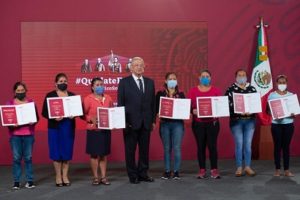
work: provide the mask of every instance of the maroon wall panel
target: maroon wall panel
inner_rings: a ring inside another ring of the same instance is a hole
[[[256,34],[255,26],[258,22],[259,17],[263,16],[266,23],[270,25],[267,30],[269,46],[269,52],[272,71],[272,75],[285,74],[289,77],[289,89],[293,92],[300,94],[299,84],[300,64],[300,22],[300,2],[296,0],[248,0],[242,1],[236,0],[220,1],[198,0],[162,0],[142,1],[126,0],[110,1],[88,0],[84,1],[58,0],[45,1],[31,0],[23,1],[12,0],[0,2],[0,50],[1,66],[0,83],[1,87],[0,104],[3,104],[12,97],[12,84],[22,78],[21,41],[21,22],[109,22],[114,21],[118,22],[169,21],[203,21],[208,23],[208,67],[213,73],[213,84],[219,87],[224,91],[234,80],[234,71],[238,68],[252,68],[254,61]],[[218,146],[220,158],[232,158],[234,154],[233,140],[228,125],[228,119],[221,119],[221,128]],[[44,163],[49,162],[47,146],[47,134],[37,132],[33,158],[35,163]],[[196,159],[196,145],[190,129],[191,124],[187,123],[183,147],[183,159]],[[11,164],[11,155],[8,140],[7,128],[1,127],[0,148],[0,164]],[[85,149],[85,132],[77,131],[74,162],[84,162],[88,160],[88,156],[84,153]],[[116,135],[113,142],[111,160],[124,160],[123,146],[118,146],[123,143],[121,135]],[[152,136],[151,145],[151,159],[162,159],[162,149],[160,140],[156,130]],[[300,140],[299,128],[300,122],[296,118],[296,128],[291,147],[292,155],[300,156],[300,149],[296,147]],[[190,78],[195,80],[194,84],[197,84],[196,74],[191,74]]]

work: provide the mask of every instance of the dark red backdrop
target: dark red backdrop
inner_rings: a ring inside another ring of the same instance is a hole
[[[12,0],[0,2],[0,25],[1,29],[0,38],[0,48],[1,68],[0,83],[1,87],[0,104],[5,103],[12,95],[11,89],[14,82],[21,79],[21,22],[32,21],[69,21],[73,22],[84,21],[202,21],[208,22],[208,67],[212,71],[215,85],[219,86],[223,91],[233,80],[233,74],[236,69],[242,67],[249,67],[253,66],[256,34],[254,26],[258,21],[258,16],[264,16],[265,20],[270,26],[267,33],[269,41],[270,59],[273,76],[280,74],[286,74],[289,78],[289,90],[300,94],[299,86],[300,34],[299,36],[300,3],[296,0],[250,0],[244,1],[234,0],[222,1],[196,0],[166,0],[136,1],[132,0],[122,1],[106,1],[90,0],[82,1],[60,0],[43,1],[33,0],[22,1]],[[223,118],[218,147],[221,158],[233,158],[233,141],[228,126],[228,120]],[[47,137],[45,133],[37,133],[34,154],[34,162],[39,163],[49,162],[47,146]],[[11,155],[8,143],[8,137],[6,128],[1,127],[0,148],[0,164],[9,164],[11,160]],[[190,130],[189,124],[186,125],[187,133],[185,137],[183,147],[183,159],[196,159],[195,143]],[[77,132],[74,162],[86,162],[88,158],[84,152],[84,133]],[[151,159],[161,159],[163,153],[158,135],[154,132],[151,143]],[[122,139],[120,134],[114,138],[112,160],[123,160],[123,148],[115,144],[122,143]],[[291,149],[293,155],[300,155],[300,149],[296,146],[300,143],[299,127],[299,120],[297,120],[295,133]],[[195,74],[191,74],[191,78],[195,78]]]

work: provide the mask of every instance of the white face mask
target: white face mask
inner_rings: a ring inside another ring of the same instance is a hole
[[[287,86],[286,84],[278,84],[277,88],[278,86],[278,90],[280,90],[282,92],[286,90]]]

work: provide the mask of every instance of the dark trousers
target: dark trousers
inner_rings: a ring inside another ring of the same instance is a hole
[[[287,124],[276,124],[272,123],[271,130],[273,139],[274,147],[274,158],[276,170],[281,168],[281,150],[283,154],[283,158],[284,170],[288,170],[289,169],[290,151],[290,145],[291,141],[294,131],[294,125],[293,123]]]
[[[217,148],[217,139],[219,132],[220,126],[218,121],[213,121],[215,122],[193,122],[192,126],[193,132],[196,140],[198,151],[197,149],[198,161],[200,169],[205,169],[206,167],[206,148],[208,145],[210,161],[211,165],[211,169],[216,169],[218,168],[217,161],[218,157]]]
[[[151,131],[146,129],[142,126],[139,130],[134,130],[129,127],[125,128],[123,133],[125,145],[125,153],[126,165],[128,176],[130,180],[142,177],[142,178],[148,176],[147,172],[149,168],[149,151],[150,135]],[[136,165],[136,161],[135,157],[137,145],[138,145],[139,149],[139,153],[138,162]]]

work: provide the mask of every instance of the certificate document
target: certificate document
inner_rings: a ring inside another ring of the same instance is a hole
[[[106,108],[98,107],[97,109],[98,127],[100,129],[106,129],[110,130],[115,129],[120,129],[125,128],[125,107],[120,107]]]
[[[77,96],[59,97],[55,97],[47,98],[48,112],[50,120],[51,119],[53,118],[68,117],[82,116],[83,114],[82,104],[80,95],[75,95]]]
[[[19,125],[23,125],[37,122],[36,111],[35,106],[36,105],[32,102],[28,103],[16,105],[2,106],[1,107],[1,115],[2,125],[4,126]]]
[[[213,97],[197,97],[196,102],[197,100],[197,117],[200,118],[223,117],[228,116],[230,115],[229,110],[228,96],[215,96]]]
[[[273,119],[279,119],[289,117],[293,114],[295,115],[300,114],[300,108],[298,99],[296,94],[276,99],[273,99],[268,101],[272,116]]]
[[[191,100],[189,99],[180,99],[164,97],[160,97],[159,112],[159,116],[160,118],[179,119],[188,119],[190,118]]]
[[[239,93],[233,93],[233,99],[234,109],[234,113],[258,113],[262,112],[261,99],[260,93],[249,93],[245,94]]]

